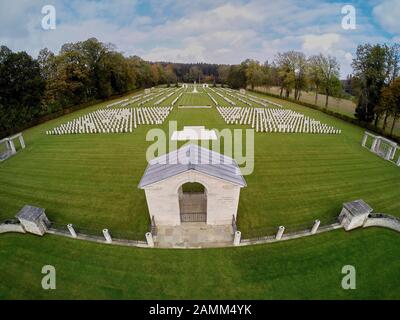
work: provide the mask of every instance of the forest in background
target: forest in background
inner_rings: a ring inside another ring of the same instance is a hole
[[[233,88],[279,87],[279,96],[300,101],[303,92],[313,92],[316,105],[323,94],[325,108],[328,107],[330,97],[352,99],[356,104],[355,117],[361,121],[374,124],[383,123],[383,131],[387,130],[388,118],[394,119],[388,132],[393,136],[393,130],[400,115],[400,45],[368,44],[359,45],[353,63],[353,73],[344,80],[340,80],[340,66],[336,58],[328,55],[318,54],[307,57],[303,52],[291,51],[278,53],[272,62],[264,62],[248,59],[237,65],[198,63],[148,62],[137,56],[124,56],[113,44],[103,43],[92,37],[86,41],[64,44],[57,55],[46,48],[42,49],[36,59],[25,52],[13,52],[5,46],[0,46],[0,137],[29,126],[42,117],[60,112],[69,108],[127,93],[136,89],[147,88],[160,85],[177,86],[179,82],[191,82],[219,84]]]

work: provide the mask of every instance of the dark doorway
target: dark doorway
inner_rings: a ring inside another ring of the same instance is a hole
[[[207,191],[205,187],[201,184],[197,183],[186,183],[181,186],[178,191],[179,195],[179,200],[181,223],[191,222],[207,222]]]

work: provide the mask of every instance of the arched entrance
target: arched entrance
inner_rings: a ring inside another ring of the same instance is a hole
[[[179,201],[180,215],[181,223],[196,222],[200,222],[207,223],[207,190],[202,184],[198,183],[185,183],[180,187],[178,191]]]

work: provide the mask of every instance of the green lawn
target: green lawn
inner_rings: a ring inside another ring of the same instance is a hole
[[[307,238],[272,244],[238,248],[195,250],[185,250],[137,249],[96,244],[52,236],[39,237],[7,234],[0,237],[0,299],[222,299],[400,299],[400,278],[398,274],[400,267],[400,238],[397,233],[384,229],[368,229],[346,233],[340,230]],[[41,270],[44,265],[54,265],[57,273],[57,290],[49,291],[41,290]],[[344,265],[353,265],[356,269],[356,290],[342,290],[341,285],[342,276],[341,271]]]
[[[0,235],[0,298],[270,298],[400,298],[399,285],[399,234],[381,229],[349,232],[337,231],[310,238],[282,243],[242,248],[193,251],[155,250],[109,247],[48,236],[43,239],[29,236]],[[144,192],[136,188],[146,167],[145,151],[152,142],[145,141],[147,131],[158,126],[141,126],[131,134],[111,134],[48,136],[44,132],[65,122],[111,103],[107,102],[64,116],[23,132],[28,147],[0,165],[0,220],[11,218],[26,204],[44,207],[50,219],[61,224],[73,223],[82,231],[100,234],[103,228],[109,228],[112,234],[134,239],[142,238],[150,226]],[[300,225],[310,226],[315,218],[329,221],[338,215],[343,202],[362,198],[377,211],[400,216],[399,168],[379,158],[360,146],[363,129],[316,111],[294,104],[269,98],[295,110],[343,130],[341,135],[328,135],[255,133],[255,168],[253,174],[245,177],[248,186],[241,193],[238,216],[238,226],[245,237],[263,234],[283,224],[290,230]],[[179,130],[185,125],[203,125],[209,128],[246,128],[240,126],[226,125],[216,109],[174,109],[166,120],[177,120]],[[55,264],[58,271],[58,289],[51,293],[38,290],[40,283],[40,269],[43,264]],[[341,267],[345,264],[353,264],[359,267],[359,289],[350,292],[340,289]],[[177,104],[189,105],[212,105],[211,99],[199,87],[200,94],[185,93]],[[218,95],[210,93],[222,105],[227,105]],[[178,93],[167,99],[168,104]],[[167,121],[161,128],[168,130]]]
[[[146,166],[145,151],[152,142],[147,142],[145,138],[148,130],[157,126],[141,126],[131,134],[112,134],[45,136],[44,132],[66,121],[106,105],[102,104],[85,109],[30,129],[24,132],[27,148],[9,160],[0,164],[0,219],[12,218],[24,204],[29,204],[46,208],[49,218],[63,224],[71,223],[94,232],[100,232],[104,227],[130,238],[141,238],[148,229],[149,218],[144,193],[137,186]],[[253,174],[245,177],[248,187],[242,190],[239,208],[238,224],[245,237],[260,234],[279,225],[291,226],[301,224],[310,224],[315,219],[329,220],[337,216],[343,202],[363,198],[377,211],[395,215],[400,215],[400,190],[398,186],[400,171],[398,167],[379,158],[360,146],[363,133],[362,129],[314,110],[283,101],[284,105],[341,129],[342,135],[278,134],[255,133],[255,168]],[[209,128],[245,128],[226,124],[215,109],[182,109],[174,108],[167,120],[176,120],[180,129],[185,125],[203,125]],[[213,103],[205,93],[193,94],[186,93],[180,100],[189,99],[194,104],[203,105]],[[167,130],[167,122],[161,127]]]
[[[212,101],[204,92],[200,92],[201,89],[198,89],[199,93],[184,92],[180,99],[178,100],[177,105],[182,106],[210,106],[215,104]]]

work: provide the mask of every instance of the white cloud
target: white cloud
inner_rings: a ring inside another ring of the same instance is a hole
[[[188,45],[190,46],[179,48],[157,47],[153,49],[148,53],[143,55],[143,58],[148,60],[155,61],[182,62],[182,63],[199,62],[205,62],[206,60],[204,54],[206,50],[203,46],[197,45]]]
[[[326,33],[328,34],[315,35],[311,35],[313,34],[303,36],[304,40],[302,47],[303,51],[307,52],[305,53],[315,54],[320,52],[325,53],[330,52],[333,46],[340,42],[341,38],[339,34],[335,33]]]
[[[353,55],[349,52],[346,52],[344,56],[344,58],[345,58],[347,62],[351,63],[353,59]]]
[[[373,8],[373,13],[380,25],[386,29],[386,31],[398,34],[400,33],[400,0],[385,0]]]
[[[309,54],[316,54],[320,52],[336,56],[342,65],[342,76],[351,71],[350,64],[357,44],[368,42],[384,42],[389,39],[371,22],[372,16],[363,16],[361,10],[357,11],[357,30],[347,32],[341,28],[341,18],[340,11],[342,4],[315,0],[298,1],[294,0],[269,1],[267,5],[264,0],[206,0],[198,1],[176,0],[148,0],[145,4],[148,10],[138,9],[145,2],[134,0],[117,0],[109,1],[53,0],[57,10],[58,23],[56,31],[44,31],[40,29],[40,10],[42,4],[47,4],[49,0],[39,0],[34,3],[30,0],[0,1],[0,42],[15,50],[26,50],[35,56],[41,48],[46,47],[57,52],[63,43],[84,40],[90,37],[95,37],[104,42],[111,42],[127,55],[136,54],[150,60],[165,60],[187,62],[239,63],[247,58],[272,61],[276,52],[290,50],[302,50]],[[398,18],[399,14],[400,1],[385,0],[383,3],[374,5],[374,18],[393,32],[400,29]],[[399,34],[394,33],[390,40],[398,40]]]

